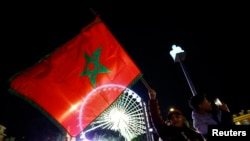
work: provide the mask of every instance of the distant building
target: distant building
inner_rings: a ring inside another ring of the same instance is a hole
[[[0,141],[4,141],[4,139],[6,135],[4,132],[6,128],[6,127],[0,124]]]
[[[241,110],[238,115],[234,114],[233,117],[234,123],[237,125],[250,125],[250,110],[247,110],[247,114],[244,110]]]

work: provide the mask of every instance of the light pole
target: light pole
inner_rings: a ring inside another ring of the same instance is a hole
[[[193,84],[186,68],[184,64],[183,63],[184,59],[185,61],[186,54],[184,50],[182,50],[180,46],[172,45],[172,50],[170,52],[171,57],[173,58],[174,62],[179,62],[180,64],[186,79],[188,83],[190,88],[193,95],[194,97],[197,93]]]

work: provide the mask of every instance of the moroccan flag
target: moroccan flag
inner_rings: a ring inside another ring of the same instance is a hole
[[[26,70],[14,76],[10,81],[10,90],[20,96],[21,96],[38,108],[67,131],[72,136],[77,136],[82,131],[118,98],[122,92],[127,87],[129,87],[142,77],[142,73],[122,47],[98,16],[94,21],[85,27],[79,34],[37,63]]]

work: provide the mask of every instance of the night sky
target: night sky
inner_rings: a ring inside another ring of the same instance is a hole
[[[149,2],[137,3],[121,2],[121,3],[106,1],[107,2],[91,3],[84,2],[80,3],[59,3],[55,4],[47,3],[13,3],[4,5],[5,10],[1,21],[2,27],[1,68],[1,85],[0,104],[1,108],[0,123],[7,127],[6,133],[10,135],[17,136],[24,133],[27,126],[31,122],[41,118],[46,121],[49,126],[53,126],[42,114],[28,103],[8,92],[9,87],[8,82],[11,77],[16,73],[25,70],[78,34],[82,28],[92,21],[95,17],[90,8],[95,10],[116,38],[139,67],[149,85],[157,91],[160,104],[163,113],[167,111],[172,105],[184,111],[185,115],[190,119],[191,111],[187,102],[192,93],[179,63],[175,63],[169,54],[172,45],[175,44],[181,47],[187,52],[186,58],[183,62],[193,83],[195,88],[198,93],[203,93],[212,98],[219,97],[221,100],[226,102],[233,113],[237,113],[241,110],[246,110],[250,109],[249,100],[249,57],[249,34],[250,30],[249,23],[249,11],[244,4],[226,3],[221,4],[203,3],[204,4]],[[146,101],[148,100],[147,90],[140,80],[132,89]]]

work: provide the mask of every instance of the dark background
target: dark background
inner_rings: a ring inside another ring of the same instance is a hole
[[[22,136],[30,128],[30,124],[40,119],[46,121],[46,125],[54,129],[54,125],[37,110],[27,103],[8,92],[9,86],[9,79],[16,73],[24,70],[31,66],[78,34],[82,28],[96,18],[89,8],[93,8],[101,17],[110,30],[141,70],[144,75],[144,79],[157,91],[160,103],[163,113],[167,111],[171,106],[175,106],[182,110],[190,121],[191,110],[188,106],[187,101],[192,94],[179,63],[175,63],[169,54],[172,45],[175,44],[182,47],[187,53],[186,60],[183,62],[198,93],[204,93],[212,98],[218,97],[227,103],[231,111],[236,114],[242,110],[248,110],[250,106],[249,103],[249,52],[249,9],[246,3],[183,3],[158,2],[156,1],[136,3],[127,1],[121,2],[105,1],[99,2],[95,1],[89,2],[84,2],[79,3],[69,2],[61,3],[7,3],[3,4],[1,20],[2,25],[1,34],[2,39],[1,52],[1,85],[0,102],[1,106],[0,123],[7,127],[6,134],[14,136]],[[140,81],[132,88],[146,101],[148,100],[147,90]]]

